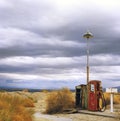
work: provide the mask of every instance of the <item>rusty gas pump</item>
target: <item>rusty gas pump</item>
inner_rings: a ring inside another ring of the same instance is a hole
[[[105,101],[101,85],[101,81],[95,80],[91,80],[93,81],[89,81],[87,85],[80,85],[76,86],[76,107],[80,109],[84,109],[92,111],[104,111],[105,109]]]
[[[103,94],[101,85],[101,81],[95,80],[91,80],[93,81],[88,82],[88,110],[93,111],[104,111],[105,109],[105,99]]]

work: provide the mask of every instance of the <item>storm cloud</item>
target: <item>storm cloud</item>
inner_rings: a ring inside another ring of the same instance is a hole
[[[0,86],[4,86],[30,88],[57,88],[57,84],[60,87],[58,88],[66,86],[72,88],[74,88],[77,84],[86,83],[86,42],[87,42],[85,38],[83,38],[83,34],[88,30],[93,33],[94,37],[89,40],[90,58],[90,79],[102,80],[104,87],[116,86],[120,85],[120,73],[119,69],[120,65],[120,16],[119,12],[120,10],[120,0],[90,0],[64,0],[66,1],[58,0],[33,0],[1,0],[0,3]]]

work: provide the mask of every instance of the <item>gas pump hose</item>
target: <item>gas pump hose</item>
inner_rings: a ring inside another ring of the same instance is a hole
[[[106,107],[106,104],[103,92],[101,90],[100,92],[99,105],[99,111],[101,111],[101,112],[105,111]]]

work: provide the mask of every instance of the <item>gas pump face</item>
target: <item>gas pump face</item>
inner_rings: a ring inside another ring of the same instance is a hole
[[[94,84],[90,84],[90,91],[92,92],[96,91],[95,90]]]

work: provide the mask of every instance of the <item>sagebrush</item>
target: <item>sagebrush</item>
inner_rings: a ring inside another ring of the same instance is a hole
[[[62,89],[57,91],[51,92],[48,96],[46,100],[46,106],[47,104],[45,113],[51,114],[56,113],[60,113],[64,111],[66,109],[75,107],[74,106],[74,97],[72,93],[69,89],[65,88]]]
[[[110,103],[110,93],[104,93],[105,101],[106,101],[106,105],[109,105]],[[120,95],[119,94],[115,94],[114,97],[114,104],[120,104]]]
[[[29,110],[25,108],[28,107],[32,107],[34,106],[33,101],[27,98],[23,98],[22,96],[7,94],[9,93],[0,93],[0,121],[32,121],[32,115],[33,111],[29,109]]]

